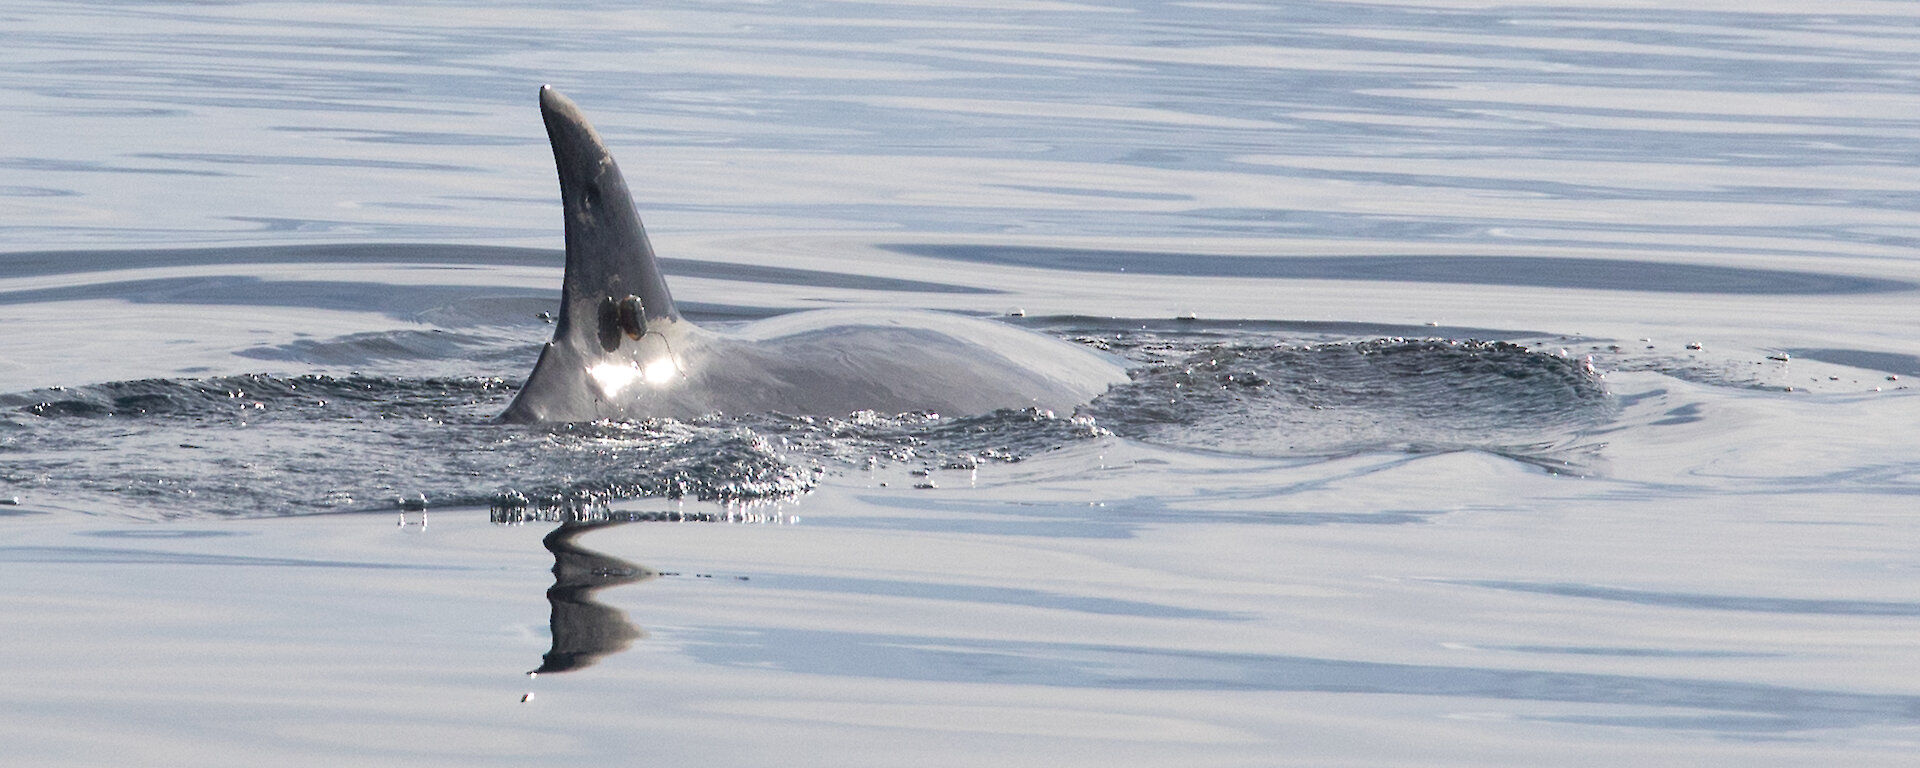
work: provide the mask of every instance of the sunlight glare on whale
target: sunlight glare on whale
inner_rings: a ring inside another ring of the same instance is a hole
[[[662,356],[653,360],[643,367],[641,371],[641,376],[648,384],[657,385],[663,385],[674,380],[679,372],[678,368],[671,357]]]
[[[602,362],[589,367],[587,371],[603,395],[610,398],[618,396],[624,390],[642,377],[640,369],[633,365],[614,362]]]

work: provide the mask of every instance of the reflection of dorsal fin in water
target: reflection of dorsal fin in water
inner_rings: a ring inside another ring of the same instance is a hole
[[[621,611],[593,600],[594,593],[607,587],[650,579],[657,573],[620,559],[581,547],[574,542],[577,537],[590,530],[620,524],[616,522],[590,523],[563,523],[544,538],[542,543],[554,556],[554,585],[546,592],[551,608],[550,625],[553,644],[536,673],[562,672],[587,667],[603,657],[626,649],[634,640],[644,637],[644,633],[628,621]]]

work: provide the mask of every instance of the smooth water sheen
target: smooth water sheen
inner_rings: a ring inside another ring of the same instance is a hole
[[[1920,23],[1920,5],[1874,0],[1655,7],[1627,2],[1007,2],[615,5],[313,3],[0,5],[0,557],[7,756],[33,765],[529,765],[612,761],[734,765],[1906,764],[1920,745],[1920,602]],[[535,96],[545,82],[575,98],[620,158],[683,312],[720,330],[813,307],[954,311],[1073,341],[1127,362],[1133,377],[1075,413],[778,415],[532,427],[494,424],[551,333],[560,287],[560,202]]]

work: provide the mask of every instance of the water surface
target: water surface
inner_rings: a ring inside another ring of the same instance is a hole
[[[45,766],[156,759],[205,764],[481,764],[647,757],[663,763],[1001,764],[1008,753],[1051,765],[1365,763],[1904,764],[1920,723],[1911,659],[1920,489],[1920,82],[1920,9],[1894,2],[1751,3],[1668,10],[1600,0],[1491,6],[1433,3],[1008,2],[913,4],[0,4],[0,383],[1,614],[16,713],[0,727],[11,753]],[[986,316],[1119,355],[1135,378],[1078,414],[735,414],[692,422],[529,428],[490,424],[532,365],[559,289],[560,206],[534,97],[548,82],[580,103],[620,157],[684,309],[718,328],[820,306],[904,307]],[[622,524],[555,531],[555,520],[584,515]]]

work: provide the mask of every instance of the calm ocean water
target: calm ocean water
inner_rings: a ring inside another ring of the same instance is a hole
[[[1709,3],[1675,11],[1606,1],[1507,4],[1405,2],[1151,3],[218,4],[0,3],[0,513],[7,677],[21,682],[0,736],[37,765],[173,758],[203,764],[524,764],[645,755],[669,764],[1304,764],[1902,764],[1920,744],[1920,518],[1920,4]],[[1082,413],[813,421],[758,414],[702,422],[536,429],[487,425],[532,364],[560,283],[558,194],[534,96],[543,82],[569,93],[616,152],[688,314],[717,326],[820,306],[912,307],[987,316],[1110,350],[1135,365],[1135,381]],[[583,530],[490,524],[489,500],[603,504],[603,517],[750,523],[636,523]]]

